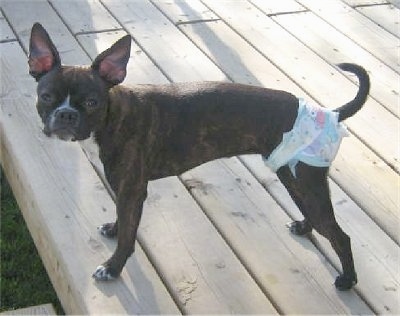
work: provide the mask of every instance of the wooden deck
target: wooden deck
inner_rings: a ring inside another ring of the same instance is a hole
[[[131,0],[49,0],[0,0],[0,18],[1,102],[0,106],[1,162],[54,286],[67,313],[86,314],[347,314],[400,314],[400,177],[400,124],[399,1],[371,0],[233,0],[227,1],[205,0]],[[301,216],[276,178],[263,164],[259,156],[234,157],[211,162],[177,176],[151,182],[139,234],[139,246],[118,280],[108,283],[97,283],[90,276],[96,266],[110,256],[116,243],[102,238],[95,229],[98,225],[114,219],[115,204],[102,182],[102,171],[91,142],[69,143],[46,138],[41,131],[41,125],[34,106],[36,84],[27,71],[27,50],[31,26],[36,21],[42,22],[60,51],[64,64],[87,64],[100,52],[128,32],[134,39],[126,84],[216,80],[227,80],[287,90],[333,109],[351,99],[357,90],[355,77],[339,72],[333,65],[340,62],[357,62],[370,72],[372,84],[371,95],[363,110],[346,122],[352,136],[344,140],[330,173],[332,196],[339,224],[351,236],[359,282],[355,289],[347,292],[337,292],[332,284],[339,270],[339,262],[330,245],[315,232],[310,238],[299,238],[290,234],[284,224]]]

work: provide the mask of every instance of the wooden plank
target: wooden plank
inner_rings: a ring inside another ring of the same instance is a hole
[[[359,313],[370,313],[369,309],[353,290],[342,296],[332,285],[336,272],[315,249],[308,239],[290,235],[285,225],[290,219],[247,170],[236,158],[231,158],[208,163],[189,171],[182,175],[183,180],[204,210],[220,231],[231,244],[233,249],[265,290],[280,307],[282,313],[287,314],[295,313],[302,314],[337,314],[354,312]],[[311,304],[304,304],[304,301],[314,302]]]
[[[354,7],[356,6],[367,5],[384,4],[388,3],[388,1],[384,0],[344,0],[344,2]]]
[[[226,78],[213,63],[210,63],[208,58],[198,50],[194,44],[187,40],[185,36],[181,33],[176,31],[176,29],[160,11],[148,1],[131,2],[107,0],[103,2],[122,24],[127,31],[132,35],[142,48],[163,71],[164,74],[175,73],[180,75],[173,80],[182,82],[199,80],[199,76],[206,75],[210,80],[221,81],[226,80]],[[179,60],[179,64],[169,62],[172,60]]]
[[[386,5],[373,6],[363,7],[359,7],[355,9],[365,16],[372,20],[380,26],[389,32],[398,37],[400,37],[400,9],[391,4]]]
[[[139,239],[176,299],[184,313],[277,313],[273,307],[222,239],[213,226],[205,217],[176,177],[171,177],[167,179],[151,182],[149,186],[149,196],[146,202],[143,218],[139,231]],[[91,57],[95,57],[96,53],[90,46],[108,45],[116,34],[109,35],[102,33],[93,38],[93,42],[85,39],[81,44],[89,53]],[[147,82],[151,79],[144,74],[134,80]],[[134,73],[137,63],[133,61],[130,65]],[[142,63],[143,68],[147,68],[144,57]],[[233,284],[227,285],[233,279],[237,281]],[[152,62],[147,58],[147,65]]]
[[[353,7],[362,14],[370,19],[389,32],[398,37],[400,37],[400,32],[399,28],[400,20],[400,9],[393,4],[388,1],[380,0],[382,1],[376,0],[377,1],[371,0],[343,0],[344,2]]]
[[[342,143],[338,154],[330,170],[330,175],[334,180],[375,222],[398,244],[400,240],[400,234],[398,229],[400,220],[399,213],[399,197],[398,193],[400,189],[399,175],[392,170],[377,157],[372,151],[366,152],[359,142],[355,142],[350,139],[345,139]]]
[[[13,310],[0,313],[0,315],[56,315],[56,313],[52,305],[53,304],[45,304],[41,305],[33,306],[30,307]]]
[[[389,2],[399,9],[400,9],[400,0],[388,0],[388,2]]]
[[[331,170],[331,174],[336,182],[347,191],[356,202],[386,230],[395,241],[400,242],[400,235],[398,231],[399,219],[399,210],[397,198],[399,187],[398,175],[389,167],[374,153],[355,138],[346,138]],[[291,91],[301,96],[306,96],[307,94],[293,88],[293,83],[281,75],[277,77],[279,81],[273,81],[276,71],[268,70],[268,62],[262,62],[252,50],[246,50],[244,42],[240,37],[236,35],[220,22],[214,22],[205,24],[182,25],[181,29],[204,51],[219,64],[227,75],[236,81],[246,83],[266,85],[275,88]],[[287,71],[290,76],[293,70],[288,67]],[[358,179],[357,184],[354,184],[354,179]],[[280,66],[284,67],[284,60]],[[259,41],[269,40],[263,38]],[[217,49],[212,49],[209,47],[217,47]],[[326,83],[326,79],[320,79]],[[320,71],[315,68],[315,72]],[[253,59],[256,63],[252,64]]]
[[[71,0],[67,1],[63,0],[50,0],[52,5],[65,22],[74,35],[81,33],[104,31],[116,30],[121,28],[118,22],[106,10],[99,1],[91,0],[87,1],[79,0]]]
[[[229,64],[229,77],[235,81],[248,84],[266,86],[279,89],[281,88],[280,83],[285,80],[290,81],[280,71],[265,59],[265,57],[258,53],[249,45],[243,45],[244,41],[227,27],[222,21],[212,21],[212,23],[190,23],[179,25],[180,29],[216,64],[224,68],[228,68],[224,65]],[[172,2],[169,0],[152,1],[160,10],[164,12],[173,23],[178,24],[182,22],[197,21],[206,21],[215,20],[217,16],[199,1],[185,1],[181,0]],[[274,2],[273,11],[285,8],[288,10],[298,7],[291,1]],[[294,93],[302,91],[293,81],[290,87]],[[182,21],[183,12],[185,12],[186,18]],[[263,72],[265,76],[257,76]],[[242,58],[245,54],[249,58]]]
[[[183,23],[218,20],[220,18],[216,14],[206,7],[199,1],[195,0],[179,0],[175,1],[169,0],[151,0],[152,3],[163,11],[169,12],[169,16],[174,16],[174,22],[177,24]],[[294,0],[282,0],[278,1],[270,0],[250,0],[250,2],[259,7],[264,9],[267,14],[275,15],[284,13],[304,11],[306,9]]]
[[[247,2],[239,0],[231,2],[227,5],[226,1],[211,1],[205,0],[208,6],[225,19],[226,22],[244,37],[277,66],[287,74],[319,103],[330,108],[335,108],[349,101],[354,95],[358,88],[353,84],[339,71],[328,64],[270,18],[264,15],[260,15],[258,9],[248,7]],[[378,153],[381,157],[397,170],[400,170],[400,154],[397,148],[393,146],[393,142],[400,142],[400,136],[397,131],[398,125],[398,119],[390,113],[374,100],[369,98],[365,107],[358,114],[345,122],[350,130]],[[328,77],[330,84],[326,84]]]
[[[12,31],[3,15],[1,11],[0,12],[0,42],[16,40],[15,34]]]
[[[400,1],[398,0],[342,0],[346,3],[354,7],[361,6],[370,6],[384,4],[391,4],[395,6],[395,7],[399,9],[400,7]]]
[[[173,290],[184,312],[192,314],[276,314],[277,312],[231,250],[199,207],[193,200],[177,177],[172,177],[161,180],[154,181],[149,184],[149,196],[147,200],[141,225],[140,239],[146,249],[151,249],[151,256],[153,263],[157,267],[163,278]]]
[[[349,6],[338,0],[330,0],[326,1],[314,0],[298,0],[302,5],[311,10],[361,46],[369,51],[387,65],[397,72],[400,72],[400,65],[398,55],[399,38],[386,31],[366,17]]]
[[[221,238],[210,223],[193,203],[187,191],[181,186],[177,185],[177,179],[171,178],[164,182],[151,184],[149,188],[151,192],[146,203],[143,222],[147,224],[147,230],[139,229],[139,243],[146,245],[146,252],[162,275],[170,291],[185,313],[272,313],[276,311],[254,281]],[[112,44],[115,40],[125,34],[113,31],[103,33],[79,35],[78,40],[93,59],[101,51]],[[139,53],[138,57],[134,56],[127,72],[137,73],[136,61],[143,71],[138,73],[138,78],[132,78],[132,82],[168,82],[159,72],[154,71],[146,74],[145,69],[157,69],[143,53]],[[197,238],[196,243],[185,243],[184,240],[193,240],[194,231],[199,235],[208,236],[213,236],[213,248],[209,249],[210,244],[207,239]],[[100,172],[102,168],[94,149],[89,147],[90,156]],[[168,239],[173,243],[166,246],[174,251],[165,253],[162,249]],[[78,52],[77,43],[71,43],[70,49]],[[194,230],[180,231],[175,227],[186,227]],[[173,203],[175,212],[166,212],[173,206],[167,207]],[[185,226],[185,218],[188,223],[196,218],[196,222]],[[56,33],[52,38],[56,42],[60,40]],[[226,285],[232,278],[236,280],[234,284]],[[134,44],[132,52],[135,56],[137,48]],[[159,218],[160,210],[163,210],[164,216]],[[182,264],[177,264],[177,256]],[[175,198],[175,194],[179,194],[179,199]],[[30,23],[27,16],[25,23]],[[170,220],[163,221],[164,218],[170,218]],[[175,213],[176,219],[171,219]],[[84,148],[88,150],[87,143]],[[198,230],[193,229],[194,225]]]
[[[199,2],[200,1],[182,0],[177,1],[173,0],[151,0],[152,3],[161,10],[173,11],[173,16],[177,17],[174,21],[175,24],[188,23],[193,23],[197,22],[204,21],[218,20],[220,18],[217,15]]]
[[[285,13],[296,12],[300,12],[305,10],[305,8],[300,4],[294,0],[282,0],[278,1],[270,0],[250,0],[250,2],[256,6],[264,12],[269,15],[279,15]]]
[[[306,13],[275,16],[273,19],[325,60],[333,65],[345,61],[354,62],[359,64],[366,68],[370,75],[371,83],[371,88],[370,95],[382,104],[387,109],[398,117],[400,116],[400,108],[398,104],[400,92],[400,75],[381,62],[367,51],[356,44],[346,36],[339,32],[333,27],[311,12]],[[347,76],[351,79],[355,79],[354,76]]]
[[[352,238],[352,246],[359,283],[356,289],[366,300],[376,313],[381,314],[390,313],[398,314],[400,310],[398,293],[400,289],[400,276],[399,272],[400,262],[400,247],[380,229],[335,183],[330,180],[331,194],[337,220],[341,227]],[[302,216],[275,174],[270,171],[259,157],[248,155],[240,158],[274,198],[288,213],[291,218],[301,220]],[[338,268],[340,264],[337,257],[328,241],[317,234],[313,232],[313,238],[329,259]]]
[[[38,0],[33,2],[28,0],[15,1],[9,0],[3,0],[1,4],[4,13],[12,25],[15,31],[26,52],[29,45],[29,39],[30,33],[33,23],[40,22],[54,38],[54,43],[60,52],[62,52],[63,60],[63,64],[74,64],[78,59],[80,64],[88,64],[90,61],[86,54],[81,50],[71,49],[75,46],[76,42],[66,26],[61,22],[59,17],[49,5],[48,1]]]
[[[105,261],[112,253],[116,243],[104,239],[97,232],[96,225],[114,219],[115,206],[77,143],[70,143],[44,137],[40,127],[39,119],[34,105],[35,84],[27,73],[25,63],[26,58],[17,42],[1,43],[2,94],[0,122],[1,142],[1,162],[37,247],[65,311],[72,314],[129,313],[179,313],[179,311],[147,258],[139,246],[134,258],[130,260],[120,279],[107,284],[96,282],[89,277],[98,264]]]
[[[273,64],[261,54],[258,52],[242,38],[228,27],[223,21],[214,21],[216,22],[188,24],[179,26],[183,33],[188,36],[191,40],[217,64],[232,81],[259,86],[263,86],[280,90],[284,89],[298,95],[307,96],[307,94],[293,81],[284,74]],[[165,11],[171,18],[170,11]]]

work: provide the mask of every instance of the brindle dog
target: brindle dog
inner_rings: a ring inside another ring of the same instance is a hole
[[[125,36],[97,57],[89,67],[62,66],[58,52],[44,28],[39,24],[35,24],[31,31],[29,62],[30,73],[37,81],[37,108],[44,124],[44,133],[49,136],[55,135],[64,140],[84,140],[93,133],[97,142],[107,178],[116,195],[117,219],[115,223],[104,224],[101,228],[101,234],[110,237],[118,236],[118,245],[112,257],[100,266],[93,275],[96,280],[109,280],[119,275],[128,258],[134,251],[136,235],[147,193],[147,184],[149,180],[177,174],[208,161],[218,158],[251,153],[257,153],[267,157],[281,143],[283,134],[291,130],[296,119],[299,106],[299,99],[288,92],[234,83],[209,82],[160,85],[138,85],[127,87],[120,85],[126,74],[126,67],[130,54],[131,36]],[[302,235],[310,232],[313,228],[329,240],[341,261],[343,272],[336,280],[335,285],[340,290],[350,289],[357,281],[349,238],[341,229],[335,220],[327,181],[328,167],[315,167],[299,162],[296,168],[296,178],[287,166],[281,167],[276,173],[305,217],[303,221],[292,223],[291,232]],[[340,68],[358,75],[360,84],[359,91],[353,100],[335,110],[339,113],[339,121],[346,119],[358,111],[366,101],[370,86],[368,74],[362,67],[352,64],[340,64]]]

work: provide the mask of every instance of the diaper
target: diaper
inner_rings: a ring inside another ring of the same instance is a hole
[[[343,124],[338,122],[339,113],[317,106],[308,104],[305,100],[299,98],[299,103],[298,114],[293,127],[291,131],[283,134],[282,141],[273,151],[268,158],[264,158],[265,164],[275,172],[282,166],[288,165],[293,175],[296,177],[296,164],[300,161],[311,166],[320,167],[326,167],[330,166],[336,155],[343,137],[348,135],[347,130]]]

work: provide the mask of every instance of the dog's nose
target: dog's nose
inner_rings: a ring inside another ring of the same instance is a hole
[[[54,113],[56,124],[59,125],[66,127],[77,127],[79,123],[79,113],[77,110],[70,108],[66,108],[62,109],[59,109]]]

